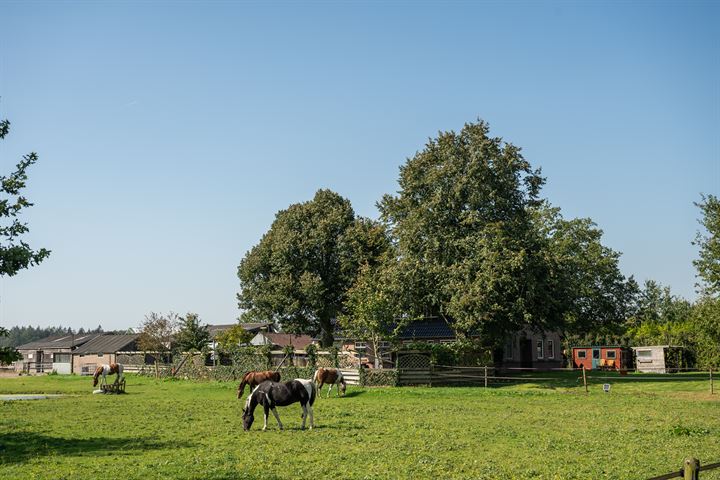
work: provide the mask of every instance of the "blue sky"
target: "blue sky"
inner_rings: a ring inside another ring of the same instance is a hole
[[[0,281],[0,324],[122,328],[139,325],[148,312],[197,312],[206,323],[230,323],[236,320],[237,265],[248,249],[258,242],[280,208],[309,199],[318,188],[329,188],[350,199],[358,214],[377,218],[375,203],[383,194],[397,191],[398,167],[441,130],[456,130],[480,117],[490,123],[492,133],[522,147],[525,157],[549,179],[543,193],[569,217],[591,217],[605,231],[604,243],[622,253],[621,266],[625,274],[670,285],[675,293],[694,299],[693,238],[697,228],[699,192],[720,194],[720,7],[719,2],[640,2],[380,3],[190,3],[0,3],[0,117],[10,119],[13,131],[0,145],[0,172],[9,172],[22,154],[37,150],[41,160],[31,169],[27,195],[36,205],[24,215],[31,229],[28,241],[54,251],[42,265]]]

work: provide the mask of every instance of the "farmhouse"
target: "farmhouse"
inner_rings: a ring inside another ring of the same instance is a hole
[[[572,352],[573,368],[580,368],[585,367],[586,370],[610,369],[615,370],[625,370],[632,367],[632,352],[631,348],[614,345],[609,346],[578,346],[572,348]]]
[[[48,373],[52,371],[63,374],[73,373],[72,355],[77,349],[102,334],[97,334],[65,335],[59,335],[51,336],[22,345],[16,348],[22,354],[23,359],[14,363],[15,371],[30,373]]]
[[[83,375],[92,375],[98,365],[116,363],[119,352],[132,352],[138,350],[136,345],[139,334],[104,334],[94,338],[80,347],[76,349],[73,355],[73,372]]]
[[[558,332],[545,331],[541,332],[536,332],[526,329],[511,336],[505,343],[502,353],[502,358],[495,362],[497,367],[509,369],[514,368],[539,369],[544,370],[564,367],[563,353],[561,349],[561,338]]]
[[[254,338],[250,341],[251,345],[270,345],[272,349],[281,349],[288,346],[292,346],[296,350],[303,350],[308,346],[317,342],[313,338],[308,335],[299,335],[284,333],[258,332]]]

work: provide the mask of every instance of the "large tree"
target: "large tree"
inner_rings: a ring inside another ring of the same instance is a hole
[[[364,219],[357,218],[348,200],[329,190],[319,190],[311,201],[295,204],[278,213],[270,229],[257,244],[245,255],[238,269],[241,290],[238,296],[240,308],[246,310],[246,318],[276,321],[287,332],[320,335],[322,344],[328,347],[333,341],[333,320],[341,313],[347,291],[353,283],[360,265],[370,262],[385,247],[382,227]]]
[[[701,284],[698,285],[706,295],[717,296],[720,292],[720,200],[715,195],[702,195],[702,201],[694,204],[701,209],[702,215],[700,222],[707,232],[707,235],[698,231],[694,245],[700,246],[699,258],[692,261],[698,272],[698,276],[701,280]]]
[[[403,297],[405,312],[412,316],[439,315],[448,319],[459,333],[477,335],[493,341],[529,325],[541,326],[555,316],[541,300],[548,297],[544,280],[547,274],[542,257],[543,245],[533,226],[530,209],[539,203],[539,191],[545,179],[521,156],[519,148],[489,135],[489,126],[482,121],[465,125],[460,132],[443,132],[400,168],[400,190],[397,196],[385,195],[378,206],[398,246],[397,266],[406,288]]]
[[[620,320],[632,291],[617,267],[618,254],[602,246],[600,239],[602,232],[588,219],[566,221],[539,197],[544,178],[521,154],[519,148],[491,135],[487,124],[481,121],[465,125],[461,131],[441,133],[401,167],[398,194],[385,196],[378,206],[398,248],[396,267],[402,280],[403,292],[397,296],[409,316],[438,315],[446,318],[460,334],[478,336],[489,344],[498,344],[509,334],[524,329],[579,329]]]
[[[27,224],[21,222],[18,217],[24,209],[33,206],[20,192],[26,187],[27,175],[27,169],[39,160],[37,154],[33,152],[22,157],[13,172],[6,176],[0,176],[0,223],[0,265],[0,275],[12,276],[22,270],[38,264],[50,255],[50,251],[43,248],[35,251],[21,239],[22,235],[28,232]],[[0,124],[0,141],[9,133],[10,122],[4,119]]]
[[[209,331],[207,325],[201,325],[199,315],[195,313],[189,313],[179,321],[179,328],[175,340],[176,347],[181,351],[186,352],[194,352],[207,350],[210,339]]]
[[[28,232],[27,224],[20,221],[18,217],[24,209],[33,206],[20,192],[26,187],[27,175],[27,169],[38,160],[37,154],[33,152],[22,157],[12,173],[0,176],[0,276],[13,276],[22,270],[38,264],[50,255],[50,251],[45,249],[33,250],[21,237]],[[0,364],[6,364],[22,358],[14,348],[6,347],[0,347]],[[10,124],[9,120],[1,120],[0,125],[0,141],[9,133]],[[8,336],[8,331],[0,326],[0,336]]]
[[[627,279],[621,272],[619,266],[620,253],[602,244],[602,230],[589,218],[564,219],[559,209],[545,202],[533,210],[537,228],[542,238],[546,240],[544,257],[547,264],[551,296],[545,301],[554,303],[554,310],[562,315],[559,324],[566,334],[601,334],[618,333],[623,321],[633,314],[638,287],[633,277]]]

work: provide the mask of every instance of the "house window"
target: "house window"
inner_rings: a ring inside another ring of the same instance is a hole
[[[549,359],[553,359],[555,358],[554,341],[552,340],[548,340],[547,343],[547,358]]]
[[[512,359],[513,357],[513,344],[512,339],[511,339],[506,342],[505,349],[505,358],[508,359]]]
[[[440,343],[445,344],[451,344],[455,342],[452,340],[441,340]]]
[[[28,353],[28,359],[33,359],[33,353]]]
[[[359,351],[361,350],[365,350],[367,346],[367,343],[365,342],[361,342],[357,341],[356,343],[355,341],[355,350]]]
[[[577,357],[581,359],[587,358],[586,357],[586,353],[588,353],[584,350],[579,350],[577,353]]]
[[[98,352],[97,357],[103,357],[103,353],[99,353]]]
[[[540,339],[541,340],[537,340],[537,347],[536,345],[537,357],[539,359],[543,359],[544,357],[544,349],[543,351],[544,345],[544,340]]]
[[[614,350],[610,350],[606,351],[606,358],[609,359],[615,359],[616,357],[616,351]]]

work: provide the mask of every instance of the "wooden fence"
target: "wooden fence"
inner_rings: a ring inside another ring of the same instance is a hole
[[[683,465],[679,471],[672,472],[662,475],[650,478],[649,480],[670,480],[676,478],[682,478],[685,480],[700,480],[700,472],[720,468],[720,462],[707,465],[701,466],[699,460],[695,458],[689,458],[683,461]]]

